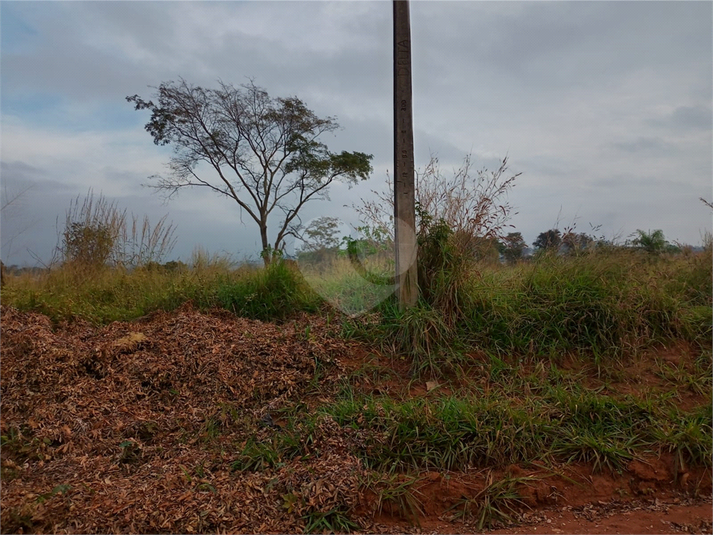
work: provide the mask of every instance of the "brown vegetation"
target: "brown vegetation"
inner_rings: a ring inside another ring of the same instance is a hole
[[[383,371],[354,380],[355,391],[388,393],[398,399],[438,395],[441,385],[413,383],[406,367],[365,346],[332,336],[326,320],[306,316],[281,326],[239,318],[222,311],[200,313],[188,305],[172,313],[158,312],[132,323],[118,322],[99,328],[79,320],[54,327],[46,316],[3,307],[2,436],[2,532],[174,532],[293,532],[329,530],[331,516],[348,510],[352,530],[377,533],[429,530],[437,533],[478,530],[476,518],[458,513],[500,497],[521,523],[523,533],[557,514],[577,515],[581,524],[606,517],[606,511],[647,510],[656,505],[663,521],[664,505],[692,507],[711,492],[710,468],[676,466],[672,454],[631,461],[623,473],[596,471],[588,464],[514,466],[492,470],[433,471],[387,476],[367,469],[353,453],[364,448],[362,431],[339,425],[328,415],[316,419],[305,451],[273,460],[241,454],[251,444],[272,444],[289,436],[285,416],[292,411],[314,410],[335,397],[340,381],[365,368]],[[655,375],[654,358],[643,368],[652,372],[639,394],[649,396],[652,388],[667,388],[667,379]],[[469,381],[489,381],[474,368],[459,381],[443,378],[444,388],[459,389]],[[512,481],[518,498],[509,498],[498,485],[503,481]],[[582,371],[594,389],[604,381],[593,371]],[[672,352],[683,367],[692,356],[683,348]],[[700,394],[688,404],[706,403],[706,394]],[[410,491],[400,497],[393,492],[400,488]],[[667,526],[683,525],[677,516]],[[534,373],[525,365],[522,374]]]

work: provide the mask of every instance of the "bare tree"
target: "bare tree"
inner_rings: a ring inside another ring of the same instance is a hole
[[[319,141],[320,135],[337,130],[339,126],[333,117],[319,118],[297,97],[271,98],[265,90],[251,82],[238,88],[221,82],[218,89],[206,89],[182,81],[161,83],[157,93],[158,104],[143,100],[137,95],[126,98],[139,110],[149,109],[153,114],[145,127],[158,145],[172,144],[175,152],[169,163],[170,173],[166,176],[154,176],[156,188],[165,192],[170,197],[187,187],[204,187],[233,200],[259,227],[264,260],[266,265],[271,261],[271,251],[283,250],[286,236],[295,234],[300,225],[299,212],[310,200],[327,198],[328,188],[335,180],[342,179],[352,184],[367,178],[371,172],[371,155],[358,152],[331,153],[325,144]],[[268,224],[274,211],[283,214],[274,241],[268,240]]]
[[[474,250],[483,244],[492,245],[492,240],[502,236],[512,214],[512,207],[505,197],[521,173],[508,176],[508,161],[505,157],[496,171],[481,170],[473,173],[471,155],[465,157],[461,166],[448,178],[441,170],[438,157],[432,156],[427,166],[416,174],[416,201],[420,211],[430,216],[433,221],[443,220],[452,231],[458,246],[464,250]],[[383,192],[372,191],[376,199],[368,201],[362,200],[361,205],[352,205],[364,223],[393,237],[393,189],[389,177],[386,188]]]

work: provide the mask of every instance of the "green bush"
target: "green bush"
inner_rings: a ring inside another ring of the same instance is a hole
[[[283,320],[299,311],[317,312],[321,300],[306,284],[297,270],[283,261],[275,261],[263,270],[257,271],[241,280],[221,285],[217,292],[218,302],[225,308],[232,311],[239,316],[266,321],[275,320]]]

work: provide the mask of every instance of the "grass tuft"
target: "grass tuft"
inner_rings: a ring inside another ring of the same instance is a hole
[[[494,480],[493,472],[489,471],[486,480],[486,487],[471,498],[463,498],[450,510],[457,509],[454,515],[454,519],[461,518],[475,521],[478,531],[485,529],[491,529],[499,525],[512,523],[516,519],[519,509],[526,507],[518,490],[518,486],[534,480],[532,476],[518,477],[507,476],[499,480]]]

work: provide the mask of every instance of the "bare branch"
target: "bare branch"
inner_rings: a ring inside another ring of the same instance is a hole
[[[425,168],[416,172],[416,199],[422,210],[437,220],[443,219],[452,230],[461,247],[471,248],[482,242],[503,236],[507,227],[507,222],[514,213],[506,197],[520,173],[507,177],[508,159],[504,158],[497,170],[491,172],[484,168],[476,173],[472,173],[472,156],[468,153],[459,168],[453,170],[452,176],[448,177],[441,172],[439,160],[436,156],[432,156]],[[389,235],[393,240],[393,190],[391,177],[387,176],[387,185],[384,191],[371,191],[375,196],[374,200],[366,201],[362,199],[361,204],[353,206],[364,223]]]

